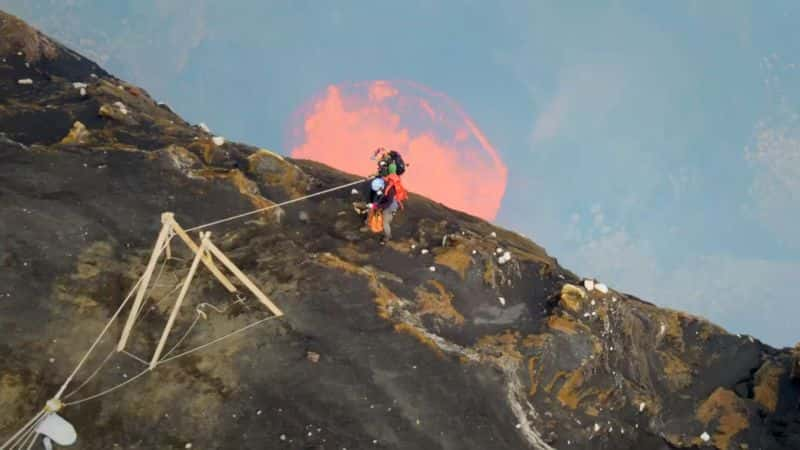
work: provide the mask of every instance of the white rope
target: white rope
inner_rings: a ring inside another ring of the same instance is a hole
[[[80,404],[109,394],[126,385],[134,381],[146,373],[149,372],[149,368],[140,372],[136,375],[121,383],[105,390],[101,392],[85,398],[78,400],[66,403],[63,404],[66,406],[72,406]]]
[[[127,351],[128,350],[123,350],[122,353],[128,356],[136,361],[141,363],[149,367],[149,363],[142,358],[134,354]]]
[[[356,181],[328,189],[280,203],[259,209],[228,217],[204,224],[199,225],[185,230],[187,232],[195,231],[238,219],[270,210],[274,208],[285,206],[294,203],[346,188],[366,181],[366,179],[360,179]]]
[[[257,321],[245,326],[214,340],[191,349],[171,357],[160,360],[158,365],[186,356],[190,354],[208,347],[214,344],[238,334],[272,319],[277,319],[284,316],[271,316]],[[121,388],[137,379],[150,371],[148,367],[131,378],[94,395],[75,401],[64,403],[64,406],[74,406],[109,394]]]
[[[103,361],[87,379],[80,385],[69,393],[64,396],[64,399],[67,399],[71,397],[79,391],[89,383],[99,372],[111,358],[115,352],[115,349],[112,349]]]
[[[140,284],[143,277],[140,277],[139,279],[131,289],[126,297],[119,307],[109,320],[101,332],[84,355],[57,393],[54,398],[59,399],[69,384],[88,358],[112,324],[124,308]]]
[[[34,429],[38,424],[38,420],[44,415],[46,411],[45,409],[42,409],[34,416],[21,428],[13,435],[1,446],[0,445],[0,450],[4,450],[12,448],[12,445],[22,440],[22,435],[27,436],[31,428]]]
[[[267,321],[280,318],[284,316],[271,316],[257,321],[214,340],[168,358],[164,358],[158,362],[159,365],[187,355],[205,348],[249,329]]]
[[[176,350],[189,334],[197,323],[200,318],[200,313],[196,314],[196,315],[194,320],[190,326],[187,330],[177,342],[164,356],[164,358],[168,357],[174,350]]]

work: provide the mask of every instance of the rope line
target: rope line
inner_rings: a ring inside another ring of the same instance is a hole
[[[164,356],[164,358],[168,357],[174,350],[178,348],[181,343],[182,343],[192,330],[197,323],[200,318],[200,313],[196,314],[196,315],[194,320],[190,326],[187,330],[177,342]]]
[[[65,400],[71,397],[79,391],[89,383],[99,372],[111,358],[115,352],[113,348],[103,361],[85,381],[80,385],[69,393],[67,393],[64,397]]]
[[[98,393],[85,398],[70,402],[64,403],[65,406],[72,406],[80,404],[109,394],[126,385],[134,381],[143,375],[149,372],[149,368],[145,369],[134,376],[119,384]]]
[[[142,274],[129,291],[125,298],[59,389],[53,399],[59,400],[69,385],[91,355],[142,283],[144,276]],[[227,217],[186,229],[186,233],[207,228],[312,198],[353,186],[365,182],[365,178],[355,181],[259,209]],[[183,341],[199,319],[199,313],[193,323],[177,343],[158,363],[159,365],[177,359],[208,347],[212,345],[270,320],[279,318],[282,316],[271,316],[257,321],[214,340],[173,356],[169,356]],[[12,445],[17,444],[23,445],[31,439],[27,448],[31,449],[37,438],[36,426],[46,417],[47,409],[42,409],[0,447],[0,450],[10,450]],[[119,384],[91,396],[63,404],[67,406],[77,405],[109,394],[134,381],[151,370],[148,368],[129,379]],[[109,361],[113,353],[113,350],[82,384],[65,396],[65,400],[76,393],[90,382]],[[163,251],[170,243],[174,235],[167,237],[163,247],[158,251]],[[168,258],[162,264],[156,279],[156,284],[162,274]],[[128,352],[124,351],[129,357],[147,364],[144,360]],[[134,323],[140,318],[141,310],[136,312]]]
[[[205,348],[249,329],[267,321],[280,318],[284,316],[269,316],[269,317],[262,319],[234,331],[226,335],[201,345],[168,358],[164,358],[159,361],[159,365],[187,355]]]
[[[31,428],[34,429],[38,425],[40,418],[44,415],[46,411],[45,409],[42,409],[34,416],[21,428],[13,435],[1,446],[0,445],[0,450],[11,449],[14,444],[23,441],[23,436],[27,436]]]
[[[199,230],[207,228],[231,221],[240,219],[252,215],[267,211],[275,208],[284,206],[332,192],[362,183],[362,182],[366,181],[366,178],[349,183],[321,191],[301,197],[255,210],[232,216],[196,226],[185,230],[187,232]]]
[[[123,353],[136,361],[141,363],[149,367],[149,363],[142,358],[126,350],[123,350],[122,353]]]

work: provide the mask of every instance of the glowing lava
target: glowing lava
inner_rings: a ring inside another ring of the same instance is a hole
[[[369,160],[373,150],[380,146],[399,151],[409,166],[403,177],[406,188],[440,202],[450,207],[490,220],[494,219],[500,207],[507,181],[507,169],[496,151],[465,112],[452,100],[421,85],[405,81],[371,81],[330,86],[294,115],[291,143],[291,157],[316,160],[346,172],[364,175],[374,172],[376,162]]]

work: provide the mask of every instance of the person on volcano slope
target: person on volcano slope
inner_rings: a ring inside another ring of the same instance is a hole
[[[391,224],[397,211],[403,209],[403,202],[408,198],[408,194],[403,186],[400,178],[397,174],[397,167],[395,163],[390,163],[387,167],[387,175],[385,178],[385,186],[382,194],[376,202],[368,205],[371,212],[378,209],[382,211],[383,219],[383,229],[384,235],[381,242],[384,243],[392,238]]]

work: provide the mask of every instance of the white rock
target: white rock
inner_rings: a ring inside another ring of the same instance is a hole
[[[641,402],[639,406],[639,412],[643,412],[646,406],[645,402]]]
[[[496,232],[492,231],[494,232],[491,232],[491,237],[497,237],[497,236]]]
[[[595,300],[591,300],[590,304],[593,306],[595,306],[596,302]]]
[[[20,50],[18,53],[17,51],[17,56],[23,56],[23,54]]]
[[[519,423],[517,423],[515,427],[518,429],[522,428],[521,427],[521,424]]]
[[[201,122],[198,126],[199,126],[200,129],[207,133],[210,133],[210,129],[209,128],[206,124]]]
[[[504,298],[505,297],[498,297],[498,301],[499,301],[501,305],[505,306],[506,302]]]
[[[498,254],[503,253],[503,249],[499,247],[496,249],[496,253]]]
[[[185,446],[186,449],[191,449],[192,447],[192,443],[186,443]]]
[[[215,145],[220,146],[224,144],[225,142],[225,141],[224,137],[218,136],[214,136],[212,139],[212,141]]]
[[[710,439],[710,435],[706,432],[705,431],[701,434],[700,438],[705,442],[708,442]]]
[[[601,428],[599,424],[597,423],[595,423],[594,426],[594,431],[596,432],[600,431],[600,427]]]
[[[595,284],[593,280],[587,279],[585,280],[584,281],[584,287],[589,291],[593,291],[595,286]]]
[[[416,244],[412,244],[411,247],[412,251],[414,249],[416,249]]]
[[[435,272],[436,271],[436,267],[434,266],[430,266],[429,269],[431,272]]]
[[[473,255],[477,254],[477,250],[474,250],[473,248],[472,253]]]
[[[429,252],[429,250],[427,249],[423,249],[419,252],[423,255],[428,254]]]
[[[598,291],[604,294],[608,293],[608,288],[605,284],[601,283],[599,283],[595,286]]]
[[[258,410],[256,414],[260,416],[262,414],[262,410]]]
[[[502,265],[506,263],[511,260],[511,254],[509,251],[505,251],[498,259],[498,263]]]
[[[85,88],[81,88],[80,90],[80,94],[83,98],[84,97],[87,95],[87,92]]]
[[[81,82],[73,82],[72,84],[75,89],[80,89],[88,87],[89,86],[85,83]]]
[[[351,191],[351,195],[358,195],[359,193],[360,192],[356,189],[354,187]]]
[[[31,85],[33,84],[33,80],[29,78],[24,78],[26,79],[19,79],[18,82],[19,85]]]
[[[284,434],[280,435],[280,439],[281,441],[285,441],[286,440],[286,436],[287,435]]]
[[[98,78],[98,76],[96,74],[92,73],[91,72],[90,77],[94,78]]]

